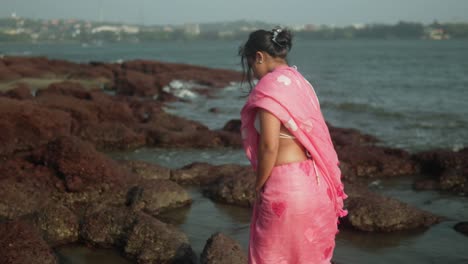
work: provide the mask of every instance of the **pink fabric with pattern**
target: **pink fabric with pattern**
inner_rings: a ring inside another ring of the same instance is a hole
[[[283,124],[310,153],[312,160],[297,163],[275,166],[264,187],[259,204],[254,205],[250,229],[249,264],[298,263],[330,263],[334,246],[334,240],[337,229],[337,219],[346,215],[347,211],[343,209],[343,200],[347,197],[344,192],[338,158],[332,143],[328,129],[320,109],[319,102],[313,88],[295,67],[281,66],[263,77],[254,88],[241,112],[241,130],[244,148],[247,156],[256,171],[257,159],[258,134],[253,124],[258,108],[266,109],[277,117]],[[315,165],[319,175],[315,175],[315,169],[309,169]],[[321,185],[316,181],[317,176]]]

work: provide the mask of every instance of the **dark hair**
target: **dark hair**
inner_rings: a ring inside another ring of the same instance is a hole
[[[287,29],[277,28],[270,31],[262,30],[258,30],[251,33],[246,43],[242,46],[239,49],[238,55],[241,56],[241,64],[243,72],[243,79],[241,85],[246,81],[250,84],[250,89],[252,89],[252,71],[251,64],[255,57],[256,51],[262,51],[267,52],[271,57],[286,59],[288,53],[292,47],[292,33]]]

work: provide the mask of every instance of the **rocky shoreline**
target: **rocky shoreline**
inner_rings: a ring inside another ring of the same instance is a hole
[[[254,174],[250,167],[232,164],[220,165],[197,163],[175,169],[140,161],[113,160],[102,152],[112,150],[130,150],[143,147],[182,148],[210,148],[225,147],[240,148],[239,120],[228,120],[223,129],[211,130],[201,123],[172,115],[163,111],[164,103],[182,99],[167,88],[174,80],[192,82],[193,91],[203,96],[209,96],[217,90],[241,79],[238,72],[188,65],[139,60],[125,62],[120,64],[95,62],[80,64],[40,57],[5,57],[0,59],[0,159],[0,254],[7,263],[59,263],[52,249],[65,244],[78,243],[100,248],[114,248],[136,263],[211,263],[222,263],[226,259],[232,259],[232,263],[245,263],[246,249],[241,249],[237,242],[222,234],[215,234],[209,239],[201,256],[195,255],[185,234],[157,217],[162,213],[190,205],[192,200],[183,186],[200,185],[204,195],[218,202],[250,208],[253,201]],[[420,190],[432,189],[464,195],[468,195],[468,147],[456,152],[445,150],[434,150],[411,154],[403,150],[380,146],[376,138],[353,129],[339,128],[329,125],[332,138],[340,158],[345,188],[349,196],[345,204],[351,214],[342,221],[342,227],[368,232],[392,232],[428,227],[445,219],[401,202],[372,192],[367,187],[369,181],[394,177],[407,177],[422,176],[415,180],[414,188]],[[37,82],[37,80],[55,80],[52,82]],[[461,224],[455,230],[466,230]]]

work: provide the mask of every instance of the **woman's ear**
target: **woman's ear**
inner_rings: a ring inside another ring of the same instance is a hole
[[[259,63],[260,64],[264,62],[264,54],[262,52],[258,51],[257,51],[255,56],[256,60],[255,58],[256,63]]]

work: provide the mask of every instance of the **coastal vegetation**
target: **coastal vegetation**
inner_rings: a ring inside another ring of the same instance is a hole
[[[99,22],[74,19],[55,19],[47,20],[16,17],[0,18],[0,42],[24,42],[28,43],[47,42],[70,42],[86,44],[100,42],[140,42],[174,40],[193,40],[206,39],[210,40],[237,39],[245,39],[246,35],[254,29],[263,28],[272,28],[277,25],[256,21],[238,21],[218,23],[190,23],[179,25],[133,25],[111,22]],[[468,39],[468,23],[440,23],[436,21],[428,24],[401,21],[395,24],[383,24],[379,23],[369,24],[356,24],[344,26],[305,24],[301,25],[289,25],[297,37],[305,39],[430,39],[434,40],[457,39]]]

